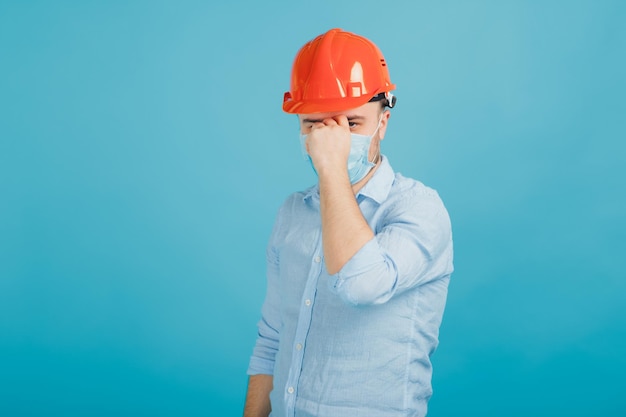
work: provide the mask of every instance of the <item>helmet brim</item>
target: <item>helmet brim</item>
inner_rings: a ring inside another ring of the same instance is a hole
[[[298,101],[291,98],[291,94],[288,92],[284,93],[283,111],[290,114],[307,114],[332,112],[348,110],[360,107],[370,101],[371,97],[378,95],[379,93],[389,91],[395,89],[395,85],[391,85],[383,91],[378,91],[371,96],[367,95],[356,97],[346,97],[338,99],[328,99],[310,100],[312,99]]]

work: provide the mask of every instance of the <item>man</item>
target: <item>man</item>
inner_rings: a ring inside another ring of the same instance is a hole
[[[395,99],[385,60],[378,47],[366,38],[338,29],[332,29],[304,45],[294,60],[290,92],[285,93],[283,111],[299,115],[301,141],[318,176],[318,185],[289,197],[280,208],[267,249],[267,292],[258,326],[259,332],[248,370],[249,378],[244,417],[304,417],[357,417],[425,416],[431,392],[431,355],[436,347],[452,267],[452,239],[448,214],[436,192],[420,183],[394,172],[387,158],[380,153],[380,141],[384,138]]]

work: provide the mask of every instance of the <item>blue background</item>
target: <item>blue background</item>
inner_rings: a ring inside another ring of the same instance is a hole
[[[381,1],[356,2],[52,1],[0,1],[0,416],[223,416],[240,415],[245,394],[247,362],[254,342],[264,288],[264,250],[276,210],[287,195],[316,181],[299,150],[297,119],[281,112],[282,94],[288,89],[292,58],[303,43],[334,26],[356,32],[374,40],[384,52],[399,99],[383,147],[394,168],[437,189],[447,205],[454,227],[456,265],[434,365],[434,395],[430,404],[430,416],[622,416],[626,411],[626,283],[624,269],[626,194],[626,1]]]

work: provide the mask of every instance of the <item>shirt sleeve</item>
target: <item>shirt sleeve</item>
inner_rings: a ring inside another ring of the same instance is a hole
[[[380,228],[372,239],[365,244],[335,275],[330,276],[329,288],[347,303],[355,305],[384,303],[394,296],[414,287],[451,274],[453,269],[452,264],[452,236],[449,216],[437,193],[431,188],[424,192],[413,193],[396,202],[382,221]]]
[[[274,244],[279,226],[279,216],[275,223],[266,252],[267,273],[267,285],[266,294],[261,311],[261,318],[257,324],[258,330],[258,334],[248,368],[247,373],[249,375],[262,374],[273,375],[275,359],[279,344],[280,315],[279,312],[279,293],[277,285],[279,266],[279,257]]]

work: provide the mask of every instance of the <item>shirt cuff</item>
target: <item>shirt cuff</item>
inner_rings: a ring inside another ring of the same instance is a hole
[[[260,374],[273,375],[274,365],[274,361],[266,359],[256,357],[252,356],[250,360],[249,365],[247,372],[247,375],[253,375]]]
[[[391,273],[387,260],[383,255],[377,239],[373,237],[347,262],[339,272],[329,277],[329,285],[331,290],[347,302],[354,305],[384,302],[389,296],[395,287],[395,275]]]

